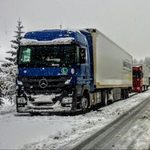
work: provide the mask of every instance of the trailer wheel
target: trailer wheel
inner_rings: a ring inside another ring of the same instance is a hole
[[[126,99],[129,98],[129,93],[128,89],[122,89],[121,92],[121,97],[122,99]]]
[[[125,99],[129,98],[129,94],[128,89],[125,89]]]
[[[145,87],[143,85],[142,87],[142,91],[140,92],[144,92],[145,91]]]
[[[109,98],[108,93],[107,91],[103,91],[102,94],[102,104],[103,106],[107,106],[108,104],[108,96]]]

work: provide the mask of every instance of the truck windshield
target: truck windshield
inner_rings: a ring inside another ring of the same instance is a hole
[[[58,45],[54,46],[50,45],[51,46],[45,45],[38,46],[40,45],[36,46],[21,46],[19,52],[19,58],[18,56],[19,62],[18,60],[18,65],[25,66],[35,66],[39,67],[50,66],[70,66],[75,63],[75,45]]]
[[[143,76],[142,77],[142,72],[140,71],[133,71],[133,77],[136,78],[142,78]]]

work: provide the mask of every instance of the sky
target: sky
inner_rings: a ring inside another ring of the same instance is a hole
[[[0,60],[3,60],[6,55],[6,51],[10,50],[10,40],[14,39],[14,30],[16,30],[17,20],[20,18],[24,27],[24,32],[31,31],[46,29],[60,28],[60,24],[64,29],[75,29],[92,28],[96,28],[129,53],[135,58],[139,60],[146,57],[150,57],[150,21],[149,17],[150,13],[150,0],[0,0]]]

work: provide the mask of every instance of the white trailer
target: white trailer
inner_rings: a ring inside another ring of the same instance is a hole
[[[93,35],[94,47],[94,71],[96,87],[98,88],[111,87],[132,87],[132,56],[125,51],[109,39],[100,32],[97,30],[91,35]]]
[[[105,105],[109,99],[114,99],[112,100],[123,98],[127,98],[128,94],[132,87],[132,56],[108,38],[103,34],[97,30],[89,29],[88,30],[92,36],[93,43],[94,69],[94,82],[96,86],[96,88],[100,90],[102,95],[101,96],[104,101]]]
[[[143,85],[145,86],[149,86],[149,67],[147,65],[143,64],[142,66],[143,78]]]

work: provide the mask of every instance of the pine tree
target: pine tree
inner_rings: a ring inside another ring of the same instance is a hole
[[[22,23],[19,18],[19,21],[17,21],[17,27],[16,25],[17,30],[15,31],[14,31],[16,35],[14,37],[16,38],[10,42],[12,43],[11,46],[12,50],[8,51],[7,53],[11,54],[11,56],[4,59],[8,60],[7,61],[6,63],[2,64],[2,70],[3,72],[2,79],[1,79],[3,84],[1,85],[2,87],[2,95],[5,97],[9,98],[11,102],[13,102],[16,91],[16,79],[17,63],[17,52],[20,45],[21,39],[22,39],[22,35],[24,32],[22,31],[23,27]]]
[[[134,57],[133,62],[134,65],[138,64],[137,58],[136,60]]]
[[[148,66],[150,66],[150,57],[145,57],[144,61],[144,65],[145,64]]]
[[[4,58],[7,60],[7,63],[2,64],[2,66],[7,67],[14,65],[16,65],[17,61],[17,52],[20,45],[20,42],[23,36],[22,35],[24,32],[21,30],[24,28],[21,21],[20,22],[20,18],[17,22],[17,27],[16,25],[17,30],[15,31],[14,31],[16,35],[14,37],[16,38],[13,40],[11,40],[11,48],[13,48],[9,51],[6,52],[12,56],[9,57]]]
[[[142,58],[139,62],[139,64],[143,64],[144,62],[144,60]]]

